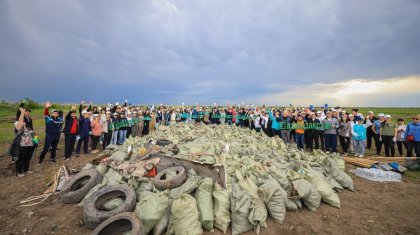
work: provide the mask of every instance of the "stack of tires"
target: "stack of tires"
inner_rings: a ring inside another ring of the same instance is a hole
[[[103,178],[101,174],[96,169],[92,168],[81,171],[66,182],[60,193],[61,200],[65,203],[78,203],[84,200],[83,216],[84,214],[84,224],[90,229],[94,229],[93,234],[122,234],[127,232],[134,235],[144,234],[143,230],[143,226],[140,219],[133,212],[136,205],[136,192],[131,186],[122,184],[122,185],[103,186],[88,197],[87,199],[83,200],[90,190],[102,182]],[[156,188],[163,190],[175,188],[180,186],[187,180],[185,168],[178,166],[171,167],[160,172],[153,178],[153,182]],[[111,210],[104,209],[103,205],[113,199],[122,199],[123,203],[119,205]],[[177,174],[169,176],[166,175],[170,171]]]

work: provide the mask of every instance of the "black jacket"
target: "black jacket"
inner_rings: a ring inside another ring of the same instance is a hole
[[[65,126],[63,130],[63,133],[68,134],[70,134],[71,128],[73,124],[73,123],[75,120],[77,124],[75,125],[77,126],[76,129],[76,134],[80,133],[79,132],[78,127],[78,121],[77,117],[73,118],[71,116],[71,112],[70,112],[66,115],[65,120]]]

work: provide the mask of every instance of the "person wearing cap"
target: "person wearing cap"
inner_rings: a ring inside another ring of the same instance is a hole
[[[45,103],[44,115],[46,127],[45,130],[46,134],[45,139],[44,146],[39,158],[39,165],[43,164],[43,161],[48,151],[50,150],[51,156],[50,161],[51,163],[55,163],[57,145],[58,145],[60,139],[61,129],[63,124],[63,120],[59,115],[58,110],[54,109],[54,111],[53,109],[50,116],[49,109],[52,106],[50,102]]]
[[[287,127],[289,124],[289,127],[292,123],[291,116],[290,118],[289,112],[288,110],[284,110],[282,113],[281,118],[280,116],[281,127]],[[290,133],[290,129],[282,128],[281,129],[281,137],[284,142],[284,143],[289,144],[291,143],[291,139],[290,138],[291,134]]]
[[[318,130],[321,125],[321,121],[320,120],[316,118],[316,114],[313,112],[311,112],[309,116],[306,119],[307,124],[308,122],[308,126],[312,126],[312,128],[309,128],[304,131],[307,133],[308,142],[308,146],[311,152],[314,148],[314,144],[315,145],[315,149],[319,149],[319,140],[318,133],[319,135],[319,130]]]
[[[110,129],[112,132],[111,142],[114,146],[115,145],[118,143],[118,132],[119,128],[118,117],[118,113],[116,112],[114,112],[112,116],[112,121],[111,119],[112,124],[109,126],[111,127]]]
[[[318,137],[317,138],[320,144],[321,150],[325,151],[324,136],[324,129],[321,124],[321,128],[317,129],[318,133],[317,134]],[[320,123],[322,123],[322,120],[326,117],[324,112],[320,110],[316,112],[316,119],[319,120]]]
[[[277,110],[276,109],[274,116],[272,111],[269,112],[269,118],[271,121],[271,126],[272,136],[279,136],[280,138],[280,124],[279,126],[280,118],[280,112]]]
[[[111,143],[112,135],[112,122],[111,113],[110,111],[106,111],[105,115],[105,119],[102,119],[101,117],[101,124],[102,126],[101,135],[103,138],[102,142],[103,150],[105,150],[107,146]]]
[[[380,140],[384,143],[385,153],[386,157],[394,157],[395,153],[395,148],[394,146],[396,142],[397,138],[397,126],[395,123],[391,122],[391,115],[387,114],[386,116],[385,114],[385,121],[381,123],[380,132]]]
[[[342,148],[343,154],[348,154],[349,147],[350,143],[350,135],[352,126],[349,120],[347,115],[343,115],[340,119],[339,131],[338,129],[338,131],[340,144]]]
[[[407,157],[412,157],[413,148],[417,157],[420,157],[420,114],[419,114],[412,118],[412,122],[408,123],[405,132],[404,141],[406,142],[407,146]]]
[[[99,114],[94,114],[90,126],[91,124],[91,135],[92,149],[92,153],[96,153],[100,150],[97,150],[97,146],[99,142],[100,137],[102,133],[102,123],[101,123]]]
[[[337,128],[339,128],[339,122],[336,118],[332,116],[332,112],[327,110],[326,117],[322,122],[325,126],[326,125],[330,126],[330,128],[324,130],[324,132],[325,150],[331,152],[336,152],[337,144]]]
[[[398,151],[400,155],[400,157],[403,157],[403,144],[405,148],[407,148],[406,143],[404,140],[403,142],[405,134],[406,126],[404,123],[404,119],[403,118],[399,118],[398,120],[397,133],[397,143]]]
[[[140,137],[140,124],[139,120],[138,113],[137,111],[133,111],[132,114],[132,120],[133,122],[131,136],[134,137]]]
[[[366,144],[366,137],[367,129],[372,123],[368,119],[366,124],[363,124],[364,120],[364,118],[359,116],[354,117],[357,121],[357,123],[353,125],[353,127],[351,131],[353,139],[355,156],[362,158],[364,157]]]
[[[127,119],[125,115],[125,112],[121,112],[118,117],[117,122],[119,126],[118,133],[118,142],[117,144],[121,145],[125,142],[126,138],[126,135],[128,127],[128,123]]]
[[[65,139],[65,159],[67,162],[71,158],[74,148],[76,142],[76,138],[78,134],[78,119],[76,115],[76,107],[73,105],[68,113],[65,118],[65,126],[63,130],[64,135]]]
[[[376,151],[376,155],[380,155],[383,143],[380,137],[380,128],[383,121],[384,123],[384,115],[383,113],[379,113],[378,115],[378,119],[373,123],[372,128],[371,128],[375,136]]]
[[[83,142],[83,146],[84,154],[88,154],[89,152],[88,146],[89,142],[89,138],[91,131],[91,125],[90,114],[87,110],[83,110],[79,107],[80,116],[79,121],[79,138],[77,143],[76,152],[76,156],[80,155],[81,146]]]
[[[353,130],[353,126],[358,122],[355,120],[355,116],[353,114],[349,114],[348,117],[348,122],[350,125],[350,130]],[[354,140],[352,135],[350,135],[350,142],[349,146],[348,153],[354,153]]]
[[[368,128],[367,131],[367,145],[366,147],[367,149],[371,149],[372,143],[372,139],[375,140],[375,133],[374,133],[372,128]],[[368,111],[367,116],[364,122],[365,125],[367,121],[368,120],[372,123],[374,123],[377,119],[372,111]],[[375,145],[376,147],[376,143],[375,141]]]

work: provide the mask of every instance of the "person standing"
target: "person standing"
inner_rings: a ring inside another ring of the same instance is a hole
[[[386,157],[394,157],[395,153],[395,148],[394,146],[397,139],[397,126],[395,123],[391,122],[391,115],[385,115],[385,121],[381,123],[380,132],[380,139],[384,144]]]
[[[272,136],[277,136],[281,137],[280,134],[280,123],[279,125],[280,119],[280,113],[279,111],[275,111],[275,113],[273,116],[273,111],[269,112],[269,118],[271,121],[271,126]]]
[[[113,124],[110,111],[107,111],[105,115],[105,119],[101,119],[102,128],[101,133],[102,131],[103,140],[102,144],[103,146],[103,150],[105,150],[107,146],[111,143],[112,138]]]
[[[122,113],[119,113],[118,121],[117,121],[119,125],[118,136],[118,144],[121,145],[125,142],[128,125],[129,125],[127,119],[125,115],[125,112],[120,112]]]
[[[339,123],[337,119],[334,117],[332,117],[332,112],[327,110],[326,117],[322,122],[325,126],[329,126],[329,129],[325,128],[324,132],[325,150],[328,151],[332,152],[336,152],[337,144],[337,128],[339,127]]]
[[[348,120],[347,115],[343,115],[341,118],[339,129],[338,131],[339,135],[340,145],[342,146],[343,154],[347,154],[349,149],[350,141],[350,135],[352,126],[350,122]],[[360,116],[356,116],[356,119],[360,119]]]
[[[50,149],[51,153],[50,163],[55,163],[57,145],[58,145],[60,138],[61,128],[63,124],[63,120],[61,116],[60,118],[58,110],[54,109],[50,116],[49,109],[52,106],[50,102],[45,103],[44,115],[46,127],[45,133],[46,132],[45,140],[43,149],[39,158],[39,165],[42,165],[44,160],[45,156]]]
[[[16,121],[18,121],[22,112],[21,110],[24,110],[24,117],[25,127],[30,130],[33,130],[33,122],[31,116],[31,110],[28,108],[24,108],[24,106],[26,102],[22,101],[22,102],[19,107],[16,114]],[[15,127],[15,133],[19,132],[18,131]]]
[[[367,120],[368,119],[365,124],[363,124],[364,120],[363,117],[358,116],[356,117],[357,121],[357,124],[353,125],[351,132],[352,133],[354,146],[355,156],[362,158],[364,157],[366,144],[366,139],[367,131],[368,127],[372,124],[368,118],[367,116]]]
[[[16,156],[13,155],[16,166],[16,176],[21,177],[25,176],[25,174],[29,174],[34,173],[29,170],[30,161],[32,157],[37,144],[33,140],[35,133],[32,129],[26,127],[27,122],[25,120],[25,110],[23,107],[19,107],[20,115],[18,119],[15,124],[15,128],[17,131],[16,135],[19,139],[18,145],[19,150]]]
[[[319,139],[321,150],[324,151],[325,151],[324,136],[324,130],[323,125],[320,126],[322,127],[318,129],[318,135],[317,142]],[[321,123],[323,122],[321,121],[325,119],[325,115],[323,111],[317,111],[316,115],[316,119],[320,121],[318,122]]]
[[[80,154],[81,146],[83,142],[83,146],[84,154],[88,154],[89,152],[88,146],[89,142],[89,138],[91,130],[91,127],[90,112],[86,111],[87,110],[82,110],[82,106],[80,106],[79,109],[80,114],[79,123],[79,137],[76,149],[76,156],[78,157]]]
[[[375,135],[376,153],[376,155],[380,155],[383,143],[381,138],[380,137],[380,128],[383,121],[384,123],[384,115],[385,114],[382,113],[378,114],[378,119],[374,121],[374,122],[371,129]]]
[[[304,145],[305,121],[304,121],[302,116],[299,114],[297,117],[295,133],[296,137],[295,136],[296,140],[297,146],[299,150],[304,150]]]
[[[413,148],[417,157],[420,157],[420,114],[419,114],[414,117],[413,118],[412,122],[409,123],[406,128],[404,141],[405,140],[407,144],[407,157],[412,157]]]
[[[63,130],[63,131],[65,138],[65,161],[69,161],[73,152],[76,141],[76,138],[78,134],[78,119],[76,116],[76,110],[75,106],[72,106],[71,109],[65,118],[65,126]]]
[[[92,119],[90,126],[91,124],[92,136],[91,134],[92,146],[92,153],[96,153],[100,150],[97,150],[97,146],[99,142],[100,137],[102,132],[102,125],[100,119],[99,114],[94,114],[93,117],[93,121]]]
[[[406,126],[404,123],[404,119],[400,118],[398,119],[397,134],[397,143],[398,151],[401,157],[403,157],[403,144],[405,148],[407,148],[406,144],[407,143],[403,141],[405,134]]]
[[[309,128],[304,131],[307,132],[308,144],[310,151],[313,151],[315,144],[315,149],[319,149],[319,143],[318,139],[319,127],[321,124],[320,120],[315,117],[315,113],[313,112],[311,112],[309,116],[306,120],[306,121],[308,124]]]
[[[289,127],[292,123],[292,121],[288,110],[284,110],[280,118],[281,128],[281,137],[284,142],[284,143],[289,144],[291,143],[290,134],[290,129],[288,129],[288,125]],[[285,127],[287,128],[282,128]]]
[[[376,146],[375,135],[372,128],[368,128],[367,131],[367,136],[366,134],[367,142],[367,149],[371,149],[372,143],[372,138],[375,142],[375,146]],[[372,111],[369,111],[368,114],[368,118],[366,118],[364,122],[366,125],[367,120],[368,120],[372,123],[374,123],[377,119]]]

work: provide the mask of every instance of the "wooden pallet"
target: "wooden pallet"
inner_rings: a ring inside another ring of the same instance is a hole
[[[367,168],[370,168],[372,165],[377,164],[380,162],[376,160],[366,159],[367,158],[350,157],[343,157],[342,159],[347,163]]]

